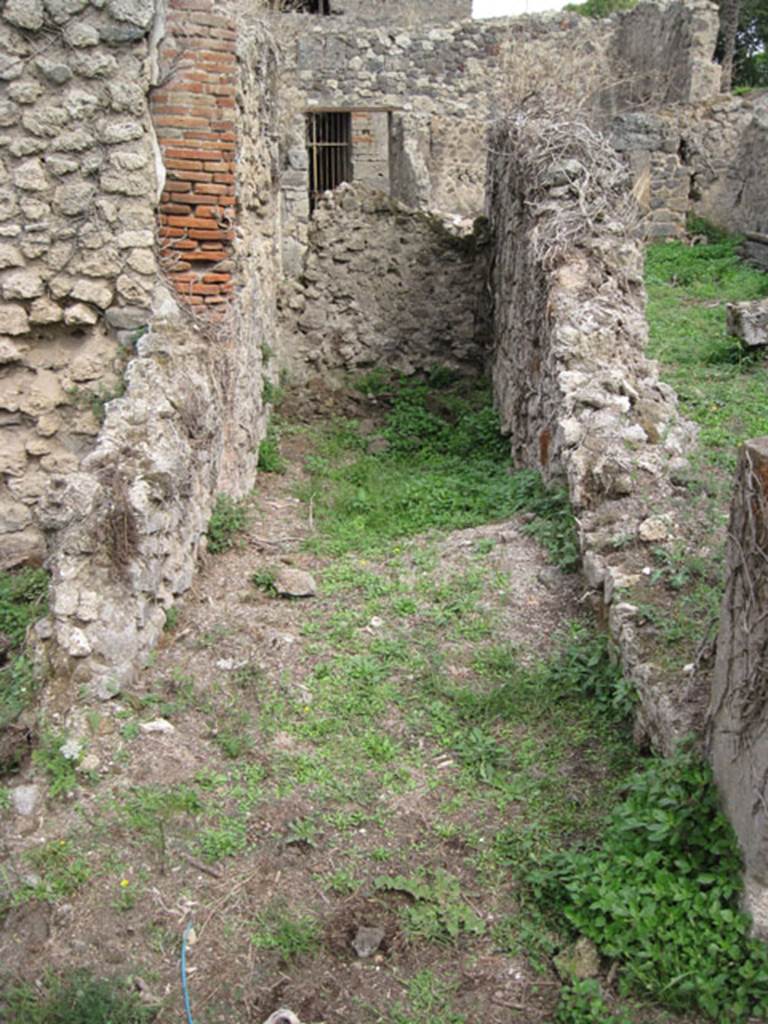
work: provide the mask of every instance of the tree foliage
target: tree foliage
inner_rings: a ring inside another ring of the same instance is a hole
[[[733,87],[768,87],[768,5],[765,0],[740,0],[733,41],[733,69],[731,83]],[[728,54],[727,49],[728,44],[729,24],[733,25],[732,18],[733,0],[720,0],[721,30],[715,56],[726,66]]]

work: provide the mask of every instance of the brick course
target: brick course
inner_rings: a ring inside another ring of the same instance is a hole
[[[166,24],[166,43],[161,47],[160,59],[171,70],[167,81],[152,94],[152,114],[167,174],[158,214],[162,266],[182,299],[191,306],[212,308],[227,303],[233,287],[231,276],[220,264],[231,259],[236,201],[233,157],[237,142],[232,114],[235,105],[236,83],[235,28],[228,19],[215,12],[212,0],[170,0]]]

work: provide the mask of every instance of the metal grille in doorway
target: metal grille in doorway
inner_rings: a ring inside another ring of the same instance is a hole
[[[307,143],[309,158],[309,190],[310,210],[314,209],[318,196],[324,191],[336,188],[340,183],[352,181],[351,139],[351,114],[347,112],[320,112],[307,114]]]

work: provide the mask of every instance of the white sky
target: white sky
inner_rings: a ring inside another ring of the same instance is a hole
[[[473,0],[473,17],[477,18],[490,17],[498,17],[508,15],[517,15],[527,13],[534,13],[561,9],[568,0]]]

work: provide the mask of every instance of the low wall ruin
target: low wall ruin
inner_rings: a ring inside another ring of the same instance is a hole
[[[648,330],[644,315],[643,254],[635,232],[637,213],[631,193],[631,178],[607,142],[585,127],[559,125],[549,119],[517,114],[495,129],[491,142],[489,205],[495,248],[493,266],[494,322],[493,383],[503,431],[509,435],[515,463],[540,470],[546,480],[565,483],[576,515],[585,574],[621,652],[625,673],[639,692],[638,733],[666,753],[690,730],[692,707],[684,680],[660,669],[633,623],[637,610],[625,595],[647,561],[649,545],[673,540],[676,497],[669,475],[694,440],[693,426],[680,418],[673,391],[659,380],[657,366],[644,356]]]

